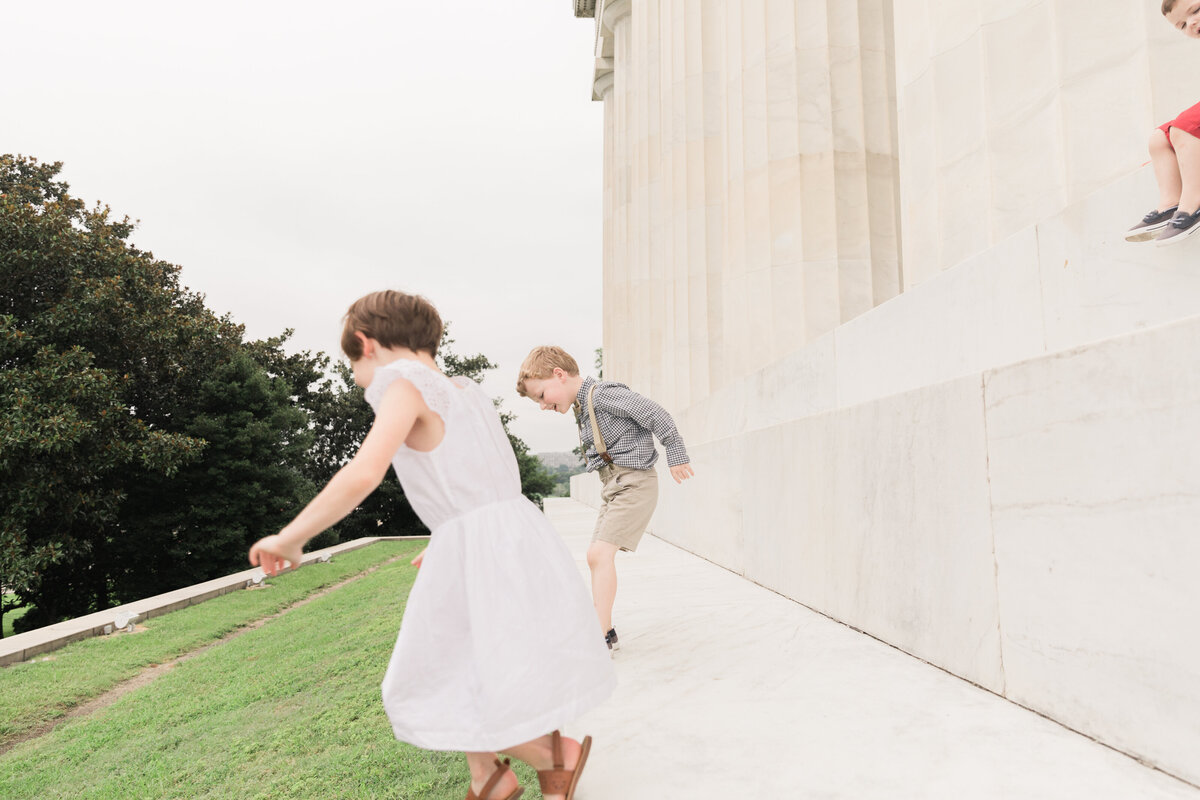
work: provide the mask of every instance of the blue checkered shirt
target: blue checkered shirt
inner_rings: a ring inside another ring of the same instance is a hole
[[[598,425],[609,454],[616,465],[638,469],[651,469],[659,458],[652,438],[657,437],[665,449],[668,463],[671,467],[690,462],[682,439],[670,414],[658,404],[631,390],[624,384],[607,381],[598,381],[588,376],[582,383],[576,399],[576,418],[586,456],[587,470],[594,471],[605,465],[595,446],[591,423],[587,416],[587,394],[592,385],[596,385],[593,400]]]

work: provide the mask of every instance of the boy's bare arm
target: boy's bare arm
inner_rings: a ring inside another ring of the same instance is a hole
[[[338,471],[326,486],[295,518],[277,534],[265,537],[254,544],[249,551],[250,563],[262,567],[267,574],[273,575],[284,569],[287,561],[293,566],[299,565],[302,546],[315,536],[342,519],[359,505],[381,482],[394,455],[408,436],[418,418],[427,408],[420,394],[408,380],[398,379],[386,389],[373,425],[353,459]]]

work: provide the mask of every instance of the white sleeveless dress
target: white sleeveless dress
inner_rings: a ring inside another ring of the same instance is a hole
[[[397,739],[431,750],[490,752],[520,744],[560,728],[610,696],[616,685],[615,673],[585,583],[565,545],[539,509],[521,494],[517,462],[492,401],[478,384],[465,378],[450,379],[414,360],[401,359],[377,369],[365,397],[376,411],[385,389],[398,378],[410,381],[445,423],[445,438],[428,454],[401,446],[392,463],[412,507],[433,534],[407,603],[396,645],[382,684],[383,703]]]

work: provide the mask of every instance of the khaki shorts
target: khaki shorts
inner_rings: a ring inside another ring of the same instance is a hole
[[[603,484],[601,493],[602,505],[595,527],[592,541],[601,541],[615,545],[622,550],[631,552],[636,550],[656,507],[658,494],[658,477],[655,469],[644,470],[607,464],[598,471]]]

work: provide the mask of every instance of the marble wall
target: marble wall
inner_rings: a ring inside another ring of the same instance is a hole
[[[1140,170],[948,270],[675,414],[698,472],[695,484],[664,483],[653,532],[720,565],[1187,780],[1200,781],[1195,752],[1200,752],[1200,644],[1187,617],[1200,601],[1200,538],[1195,534],[1200,488],[1200,451],[1194,447],[1199,419],[1200,273],[1194,249],[1127,245],[1118,236],[1130,199],[1153,189],[1149,170]],[[572,496],[599,506],[595,476],[576,476]]]
[[[1200,317],[1185,322],[1111,340],[1054,357],[1032,361],[986,374],[984,393],[1001,636],[1007,696],[1195,783],[1200,781],[1200,639],[1195,635],[1200,596],[1200,529],[1200,449]]]
[[[1082,199],[1148,161],[1146,143],[1151,129],[1197,101],[1194,86],[1178,77],[1200,69],[1200,48],[1172,29],[1160,15],[1158,2],[1055,0],[894,0],[897,96],[905,289]],[[1150,194],[1142,202],[1148,211],[1156,196]],[[1132,207],[1130,225],[1141,215]]]
[[[1195,318],[1056,354],[691,446],[696,482],[678,486],[666,481],[652,529],[659,537],[1185,780],[1200,782],[1200,641],[1192,633],[1200,595],[1200,540],[1195,523],[1200,510],[1200,318]],[[599,505],[598,484],[593,474],[573,478],[573,495]]]
[[[692,441],[710,441],[982,372],[995,367],[1070,349],[1100,340],[1188,318],[1200,308],[1200,272],[1194,247],[1159,248],[1126,244],[1120,236],[1132,199],[1153,191],[1153,178],[1148,167],[1124,177],[1048,219],[1026,229],[849,322],[758,371],[720,387],[704,400],[672,410]]]
[[[652,530],[664,539],[1189,781],[1200,783],[1200,644],[1189,615],[1200,602],[1200,540],[1194,532],[1200,498],[1200,370],[1200,259],[1190,244],[1166,249],[1125,244],[1121,235],[1156,198],[1145,145],[1151,128],[1197,100],[1185,76],[1200,69],[1200,46],[1169,28],[1153,3],[1065,0],[613,0],[598,3],[595,99],[604,101],[604,373],[657,399],[676,415],[698,475],[682,488],[665,481]],[[576,476],[572,496],[599,505],[596,477]]]

